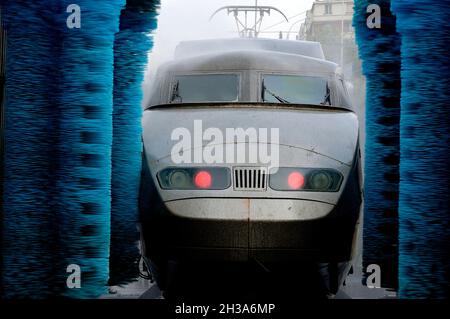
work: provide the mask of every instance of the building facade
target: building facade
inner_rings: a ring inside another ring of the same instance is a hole
[[[305,21],[302,25],[300,31],[299,38],[304,40],[317,41],[321,43],[327,59],[339,64],[342,68],[347,79],[352,79],[361,75],[361,70],[357,52],[357,47],[355,41],[355,33],[352,24],[354,0],[316,0],[313,4],[311,9],[307,11]]]
[[[310,10],[306,12],[305,22],[301,25],[298,37],[301,40],[316,41],[321,43],[326,59],[335,62],[341,66],[345,79],[350,83],[352,99],[361,120],[361,136],[363,140],[365,136],[364,133],[365,125],[364,121],[365,109],[365,79],[362,73],[361,62],[358,55],[358,49],[355,38],[355,31],[352,25],[354,10],[354,0],[315,0]]]

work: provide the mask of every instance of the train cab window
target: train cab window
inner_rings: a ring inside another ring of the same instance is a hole
[[[174,82],[172,88],[171,103],[191,103],[214,102],[237,102],[239,98],[239,75],[235,74],[199,74],[195,75],[183,75],[175,76]]]
[[[271,103],[282,103],[324,105],[331,105],[331,92],[327,78],[309,76],[283,75],[265,74],[262,79],[261,98],[262,102]]]

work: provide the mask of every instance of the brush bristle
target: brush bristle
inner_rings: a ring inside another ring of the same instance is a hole
[[[59,295],[76,298],[96,298],[107,290],[110,228],[112,117],[113,60],[114,35],[118,31],[119,17],[122,1],[97,1],[81,0],[77,2],[81,9],[81,28],[69,29],[66,24],[68,1],[6,2],[4,15],[8,29],[6,128],[5,180],[3,246],[4,267],[3,272],[5,298],[42,298]],[[81,268],[81,289],[68,289],[66,285],[68,264],[78,264]]]
[[[449,3],[445,1],[418,0],[420,1],[392,0],[394,13],[398,16],[397,28],[402,37],[402,85],[400,195],[399,213],[400,227],[400,251],[399,264],[400,298],[448,298],[450,294],[449,280],[450,276],[450,259],[449,255],[450,229],[449,201],[448,196],[450,171],[448,162],[449,146],[449,130],[450,112],[448,96],[449,78],[448,46],[450,42],[450,35],[448,21]]]
[[[5,106],[5,131],[4,182],[2,244],[3,269],[2,270],[4,298],[45,298],[52,295],[54,271],[53,267],[58,248],[56,240],[57,234],[57,212],[54,206],[55,191],[54,184],[55,176],[54,169],[56,165],[54,155],[57,148],[55,127],[58,117],[58,110],[55,103],[56,93],[54,82],[48,77],[57,72],[54,63],[53,38],[50,22],[47,18],[55,14],[53,6],[40,2],[27,2],[9,1],[2,5],[2,13],[7,33],[6,87],[7,96]]]
[[[60,107],[58,138],[59,156],[57,183],[59,194],[58,212],[60,217],[59,228],[62,251],[61,259],[67,264],[80,264],[82,275],[82,289],[65,289],[64,295],[75,298],[89,298],[96,297],[106,292],[108,276],[110,237],[111,168],[113,89],[113,54],[114,36],[118,30],[120,9],[123,4],[122,0],[110,1],[96,1],[84,0],[76,2],[82,10],[81,29],[63,29],[59,56],[60,78],[60,97],[58,102]],[[65,19],[61,19],[59,23],[65,23]]]
[[[363,72],[367,79],[366,100],[365,182],[363,261],[364,268],[371,264],[379,264],[382,270],[382,287],[397,288],[398,284],[397,277],[398,252],[397,248],[398,224],[399,161],[400,85],[400,38],[396,31],[396,23],[395,18],[390,11],[390,0],[367,1],[355,1],[354,25],[356,30],[356,37],[360,56],[363,62]],[[368,16],[366,10],[369,4],[377,4],[381,7],[382,21],[381,29],[369,29],[366,20]]]
[[[120,20],[120,31],[116,36],[114,52],[114,107],[113,130],[112,167],[111,246],[110,271],[110,285],[122,284],[134,279],[138,276],[138,262],[139,254],[138,245],[139,235],[137,231],[138,213],[137,207],[142,155],[141,119],[142,111],[142,84],[147,63],[147,56],[153,45],[153,39],[151,33],[156,27],[156,1],[128,1],[126,7],[122,10]]]

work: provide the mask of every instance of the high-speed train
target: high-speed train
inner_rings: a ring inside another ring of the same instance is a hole
[[[335,293],[347,273],[353,256],[362,198],[358,119],[350,102],[345,82],[336,64],[325,60],[320,44],[315,42],[262,39],[229,39],[182,42],[177,48],[174,60],[160,67],[153,83],[150,101],[143,114],[143,165],[140,194],[140,218],[143,255],[161,289],[165,289],[170,273],[167,266],[173,261],[188,263],[228,262],[243,263],[254,260],[270,270],[273,265],[315,263],[324,274],[329,291]]]

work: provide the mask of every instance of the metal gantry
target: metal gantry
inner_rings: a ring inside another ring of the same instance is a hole
[[[217,10],[211,15],[210,20],[214,18],[216,14],[222,11],[227,11],[227,15],[233,15],[235,19],[238,33],[240,37],[245,38],[257,38],[261,32],[261,28],[263,20],[265,16],[270,16],[271,12],[274,11],[282,15],[287,22],[289,21],[285,14],[280,10],[275,7],[269,6],[258,6],[258,1],[256,1],[254,6],[244,6],[238,5],[226,6],[222,7]],[[254,20],[250,17],[254,15]]]

